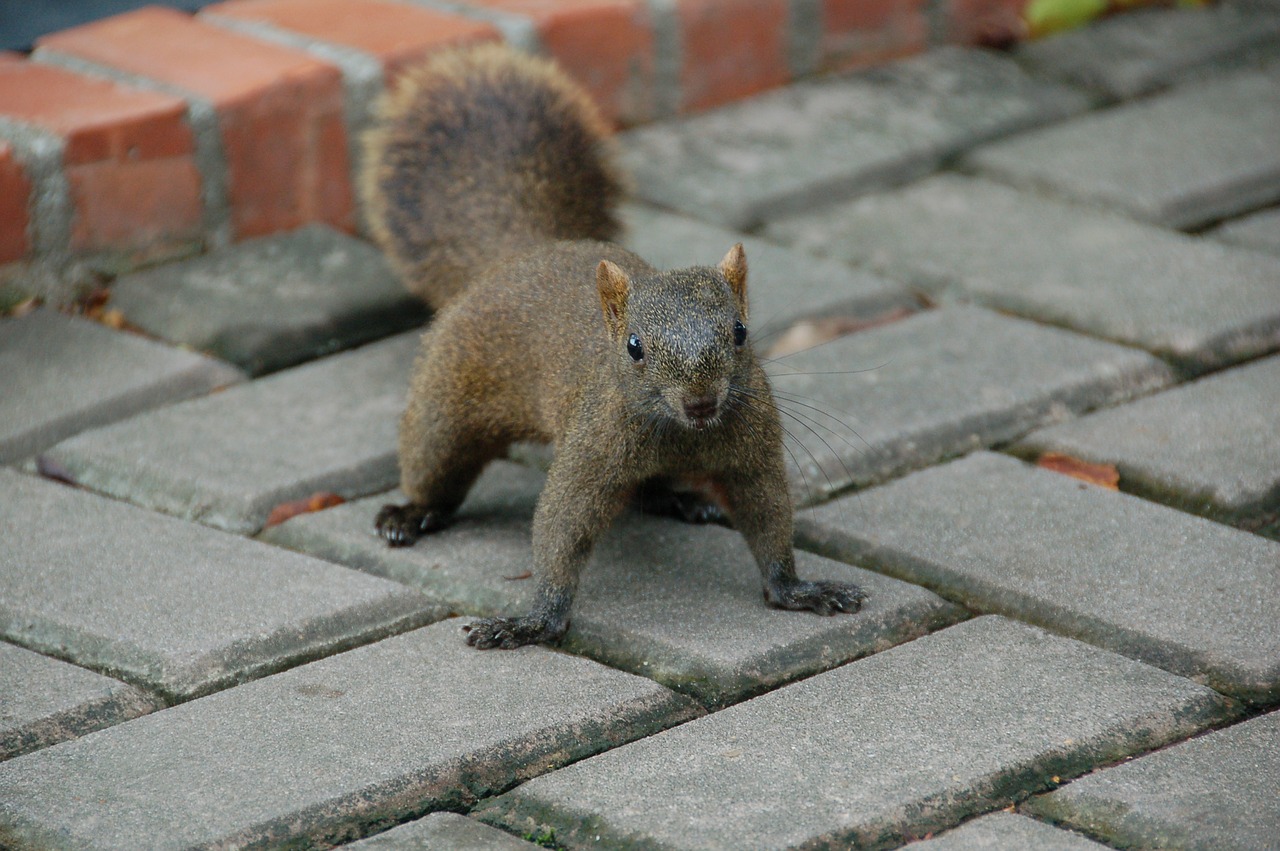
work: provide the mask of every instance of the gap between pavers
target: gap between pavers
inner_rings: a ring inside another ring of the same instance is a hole
[[[800,576],[857,582],[871,595],[860,613],[827,617],[766,607],[760,574],[740,534],[726,529],[624,514],[602,538],[584,572],[562,648],[653,679],[714,707],[737,701],[782,683],[909,640],[965,617],[963,611],[918,588],[851,566],[798,552]],[[373,519],[382,502],[404,501],[396,492],[294,519],[263,533],[263,539],[417,587],[456,611],[479,615],[522,614],[532,605],[536,580],[532,574],[531,521],[543,474],[501,461],[483,475],[451,528],[420,539],[412,548],[390,548],[373,533]]]
[[[700,715],[697,705],[651,682],[570,655],[533,647],[501,652],[478,652],[457,640],[458,623],[450,621],[397,636],[151,715],[0,765],[0,843],[19,848],[111,849],[311,845],[355,839],[431,810],[460,808],[535,775]]]
[[[1228,222],[1210,232],[1212,236],[1224,242],[1274,254],[1280,254],[1280,206]]]
[[[133,503],[229,531],[249,534],[262,528],[274,506],[325,491],[350,499],[391,487],[398,481],[396,453],[397,430],[420,334],[408,333],[257,380],[219,394],[162,409],[82,435],[49,449],[43,457],[66,472],[80,485]]]
[[[1222,729],[1132,761],[1086,776],[1048,795],[1027,801],[1023,809],[1054,821],[1087,832],[1118,848],[1208,849],[1212,848],[1275,849],[1280,825],[1280,711]]]
[[[243,380],[243,374],[229,365],[88,321],[40,309],[20,318],[0,318],[0,434],[0,463],[18,461],[78,432],[109,423],[161,404],[200,395]]]
[[[185,700],[325,654],[440,619],[446,612],[414,590],[325,562],[168,517],[45,480],[0,468],[0,528],[7,530],[0,556],[0,637],[120,678],[176,701]]]
[[[1000,455],[982,452],[822,507],[798,519],[797,542],[809,550],[870,565],[890,575],[921,584],[975,610],[1016,617],[1135,658],[1207,684],[1228,695],[1264,705],[1280,698],[1280,628],[1274,615],[1280,608],[1280,544],[1136,497],[1107,490]]]
[[[957,828],[945,832],[936,837],[909,845],[910,851],[998,851],[1002,849],[1034,849],[1038,851],[1103,851],[1106,847],[1078,833],[1054,827],[1026,816],[1008,812],[998,812],[972,820]]]
[[[343,846],[351,851],[534,851],[545,846],[536,845],[470,818],[454,813],[435,813],[424,818],[394,828],[381,834]]]
[[[549,829],[565,848],[609,846],[682,848],[891,847],[1009,803],[1100,765],[1188,736],[1223,717],[1225,700],[1209,689],[1135,661],[998,617],[983,617],[938,632],[535,779],[481,805],[472,815],[523,835]]]

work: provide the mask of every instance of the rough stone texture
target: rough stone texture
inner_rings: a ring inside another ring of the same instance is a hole
[[[211,352],[256,376],[422,324],[427,314],[421,304],[404,291],[375,247],[317,224],[286,234],[249,241],[182,263],[166,265],[122,278],[111,287],[111,305],[120,309],[129,322],[161,338]]]
[[[649,677],[713,706],[732,702],[778,684],[908,640],[961,618],[963,613],[924,590],[840,563],[797,553],[801,576],[858,582],[872,597],[858,614],[827,617],[768,608],[762,600],[760,574],[739,534],[719,527],[695,527],[673,521],[624,515],[598,544],[591,563],[585,568],[564,647],[611,665]],[[399,494],[365,500],[292,521],[265,532],[266,539],[421,588],[456,611],[477,614],[520,614],[531,606],[536,582],[531,575],[531,520],[542,474],[500,462],[483,475],[452,528],[420,540],[413,548],[390,549],[372,533],[373,517],[384,500],[403,501]]]
[[[960,307],[926,312],[894,324],[850,335],[772,364],[769,369],[785,425],[792,435],[789,444],[794,491],[802,502],[811,502],[849,486],[870,484],[954,455],[1010,440],[1038,426],[1157,389],[1173,380],[1168,368],[1145,353],[974,308]]]
[[[967,163],[1010,183],[1049,190],[1080,200],[1117,208],[1152,223],[1177,228],[1194,228],[1280,200],[1280,128],[1280,63],[1267,70],[1249,70],[1076,119],[980,148],[968,156]]]
[[[20,848],[184,848],[197,845],[277,847],[290,842],[299,847],[356,838],[430,809],[458,807],[549,769],[698,715],[690,701],[648,681],[540,647],[508,652],[478,652],[457,641],[458,623],[449,621],[360,648],[139,719],[62,746],[0,764],[0,842]]]
[[[1119,469],[1121,489],[1255,531],[1280,533],[1280,441],[1275,440],[1280,383],[1280,357],[1273,357],[1198,380],[1148,398],[1030,434],[1015,447],[1016,453],[1033,458],[1049,450],[1096,463],[1113,464]]]
[[[150,407],[204,393],[244,378],[239,371],[222,363],[83,320],[41,309],[21,318],[0,319],[0,431],[0,462],[19,460],[82,430],[117,420]]]
[[[75,438],[54,447],[43,455],[83,486],[151,508],[240,534],[261,530],[274,505],[328,491],[349,499],[390,487],[397,483],[396,436],[419,334],[411,332],[370,346],[261,379],[216,395],[165,408]]]
[[[1223,699],[1208,689],[1131,660],[1000,618],[982,618],[939,632],[536,779],[483,805],[474,815],[521,833],[544,825],[555,830],[556,841],[570,848],[601,845],[673,848],[891,847],[904,839],[948,827],[967,817],[1008,803],[1012,797],[1088,770],[1091,766],[1185,736],[1220,717]]]
[[[1011,851],[1015,849],[1035,849],[1039,851],[1097,851],[1107,848],[1075,832],[1059,829],[1025,816],[1004,812],[998,812],[978,818],[935,838],[909,845],[910,851]]]
[[[845,76],[798,84],[728,108],[634,131],[623,137],[624,163],[635,176],[638,195],[648,201],[735,228],[750,230],[768,218],[849,197],[858,192],[900,183],[927,173],[945,159],[989,139],[1079,112],[1088,106],[1088,98],[1073,89],[1030,79],[1011,59],[983,51],[943,48],[913,59]]]
[[[1224,693],[1263,703],[1280,698],[1280,629],[1274,614],[1280,606],[1280,544],[1128,495],[1112,492],[1002,456],[980,453],[816,510],[799,520],[798,542],[816,552],[873,563],[879,570],[931,588],[974,609],[1010,615],[1085,640],[1205,683]]]
[[[1212,232],[1215,237],[1226,242],[1280,255],[1280,206],[1235,220],[1226,224]]]
[[[716,264],[735,243],[743,242],[747,257],[751,335],[756,344],[767,343],[797,319],[836,315],[868,321],[918,307],[918,301],[900,284],[864,270],[856,270],[840,262],[799,252],[779,245],[682,216],[638,205],[627,205],[622,212],[627,231],[622,243],[660,269]]]
[[[453,813],[435,813],[425,818],[400,826],[381,834],[344,846],[355,851],[533,851],[541,847],[469,818]]]
[[[1194,372],[1216,368],[1280,348],[1280,259],[1170,232],[1120,216],[1025,193],[981,179],[942,174],[895,193],[866,198],[824,213],[779,222],[768,233],[800,248],[866,264],[903,279],[941,299],[977,300],[993,307],[1146,348]]]
[[[1053,37],[1027,41],[1016,47],[1015,56],[1038,72],[1051,75],[1068,82],[1088,86],[1115,98],[1129,98],[1148,93],[1186,77],[1237,64],[1280,49],[1280,9],[1245,9],[1225,3],[1194,9],[1135,9]]]
[[[1046,796],[1029,802],[1027,808],[1052,819],[1086,830],[1114,846],[1181,849],[1268,849],[1276,847],[1280,817],[1280,713],[1274,712],[1086,777]]]
[[[445,614],[416,591],[337,566],[152,513],[50,482],[0,469],[0,528],[6,529],[5,546],[0,549],[0,637],[142,685],[175,701],[194,697],[320,654],[438,619]]]
[[[121,682],[7,643],[0,642],[0,680],[4,685],[0,700],[0,760],[86,734],[154,710],[163,705],[158,699]]]

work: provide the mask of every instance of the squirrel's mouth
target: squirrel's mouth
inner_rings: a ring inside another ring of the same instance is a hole
[[[713,395],[704,395],[699,397],[684,399],[682,407],[686,423],[695,430],[702,430],[716,423],[719,419],[720,407],[719,399]]]

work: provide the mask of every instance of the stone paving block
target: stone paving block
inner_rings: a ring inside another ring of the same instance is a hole
[[[1095,463],[1113,464],[1119,469],[1121,489],[1252,530],[1280,533],[1280,443],[1275,438],[1280,390],[1280,357],[1272,357],[1205,378],[1135,402],[1032,433],[1015,445],[1015,453],[1033,458],[1051,450]]]
[[[5,683],[0,699],[0,760],[86,734],[152,711],[163,705],[158,699],[124,683],[8,643],[0,642],[0,682]]]
[[[1275,849],[1280,828],[1280,712],[1273,712],[1080,779],[1051,794],[1026,803],[1029,810],[1090,833],[1115,846],[1180,849]]]
[[[1280,606],[1280,544],[1125,494],[1112,492],[999,455],[979,453],[814,511],[798,519],[797,542],[809,550],[874,564],[878,570],[923,585],[979,611],[1010,615],[1142,660],[1246,700],[1264,703],[1280,698],[1280,630],[1274,614]]]
[[[622,243],[658,268],[676,268],[695,265],[715,265],[736,242],[743,242],[749,267],[748,288],[752,340],[768,341],[798,319],[837,315],[866,320],[917,308],[920,304],[902,285],[875,274],[828,259],[806,254],[764,240],[647,206],[628,205],[622,210],[626,232]]]
[[[1016,849],[1035,849],[1039,851],[1100,851],[1106,847],[1074,832],[1057,828],[1028,817],[1007,812],[997,812],[974,820],[934,838],[908,845],[910,851],[1010,851]]]
[[[422,324],[427,316],[425,308],[400,285],[375,247],[321,225],[312,225],[287,234],[253,240],[197,258],[126,276],[111,287],[111,306],[121,309],[127,321],[153,335],[211,353],[255,375],[270,372]]]
[[[623,137],[624,163],[634,176],[640,198],[733,228],[751,230],[766,219],[836,201],[867,190],[905,182],[936,168],[940,162],[983,141],[1080,112],[1089,106],[1087,97],[1067,87],[1031,79],[1009,58],[977,50],[942,48],[920,57],[846,76],[801,83],[725,109],[632,131]]]
[[[1280,255],[1280,207],[1259,212],[1227,223],[1212,232],[1213,236],[1226,242]]]
[[[922,589],[833,561],[798,552],[798,570],[803,577],[855,581],[872,597],[859,614],[828,617],[772,609],[763,604],[760,575],[740,534],[726,529],[624,514],[598,544],[582,578],[564,648],[642,675],[715,706],[738,700],[778,684],[911,639],[960,619],[965,614]],[[531,520],[542,474],[501,461],[483,475],[452,528],[420,540],[413,548],[389,548],[373,534],[373,518],[382,502],[401,499],[399,493],[352,503],[309,517],[300,517],[264,533],[267,540],[417,587],[459,612],[483,615],[524,613],[532,603],[535,583],[531,575]]]
[[[173,702],[201,695],[321,654],[439,619],[445,613],[416,591],[327,563],[146,511],[44,480],[0,469],[0,527],[6,530],[4,547],[0,549],[0,637],[157,691]]]
[[[1223,699],[1208,689],[1143,664],[1026,626],[990,616],[958,625],[538,778],[481,805],[472,815],[521,833],[546,825],[564,847],[759,848],[828,847],[885,847],[953,825],[969,815],[990,810],[1103,762],[1183,737],[1220,717]]]
[[[1152,223],[1177,228],[1194,228],[1280,200],[1280,125],[1280,66],[1269,69],[1245,71],[1075,119],[980,148],[967,157],[965,163],[1012,184],[1048,190],[1083,201],[1113,207]]]
[[[982,179],[941,174],[894,193],[865,198],[822,214],[783,220],[768,230],[769,235],[802,249],[867,265],[909,282],[942,300],[975,300],[999,309],[1146,348],[1194,373],[1217,368],[1280,348],[1280,259],[1174,233],[1110,213],[1026,193]]]
[[[85,487],[147,507],[237,533],[252,533],[262,528],[274,505],[328,491],[347,499],[386,489],[397,483],[396,436],[419,334],[411,332],[366,347],[261,379],[213,396],[158,410],[78,437],[53,447],[43,456]]]
[[[699,715],[693,703],[647,680],[541,647],[508,652],[478,652],[457,640],[458,623],[449,621],[360,648],[142,718],[63,745],[0,764],[0,843],[19,848],[69,848],[308,847],[358,838],[425,811],[463,806],[539,773]]]
[[[1128,99],[1157,90],[1182,79],[1226,67],[1280,50],[1280,9],[1244,9],[1236,5],[1221,3],[1194,9],[1135,9],[1050,38],[1035,39],[1018,44],[1014,56],[1037,72],[1096,89],[1113,98]]]
[[[109,423],[163,403],[191,397],[242,380],[242,374],[230,366],[196,354],[175,349],[91,322],[40,309],[20,318],[0,318],[0,462],[11,462],[32,454],[82,430]]]
[[[453,813],[436,813],[424,818],[398,827],[378,835],[343,846],[354,851],[533,851],[541,847],[467,817]]]
[[[974,308],[958,307],[925,312],[899,322],[853,334],[775,362],[768,367],[786,426],[793,437],[789,442],[793,488],[800,502],[812,502],[853,485],[867,485],[958,454],[1008,441],[1041,425],[1155,390],[1173,380],[1168,368],[1145,353]]]

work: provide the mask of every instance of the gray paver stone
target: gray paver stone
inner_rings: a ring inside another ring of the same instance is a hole
[[[798,84],[730,107],[633,131],[623,136],[624,164],[635,176],[638,194],[647,201],[730,227],[749,230],[770,217],[845,198],[862,191],[904,182],[931,171],[943,160],[983,141],[1084,110],[1089,100],[1074,89],[1031,79],[1009,58],[977,50],[942,48],[919,57],[851,75]]]
[[[439,619],[445,613],[414,590],[325,562],[132,507],[62,485],[0,469],[0,527],[8,531],[0,555],[0,637],[142,685],[173,700],[197,696],[325,652]]]
[[[402,825],[384,833],[344,846],[355,851],[533,851],[540,847],[470,818],[453,813],[436,813],[417,821]]]
[[[695,527],[669,520],[623,515],[599,543],[583,574],[564,647],[616,667],[646,676],[714,706],[732,702],[775,685],[911,639],[963,617],[963,612],[922,589],[833,561],[797,553],[801,576],[858,582],[872,597],[858,614],[827,617],[768,608],[762,600],[760,574],[740,534],[716,526]],[[419,540],[413,548],[389,548],[373,534],[373,518],[384,497],[369,499],[291,521],[264,533],[265,539],[415,586],[459,611],[475,614],[522,614],[532,605],[535,582],[531,574],[531,517],[543,475],[503,462],[486,471],[451,528]]]
[[[1235,220],[1226,224],[1212,232],[1213,236],[1226,242],[1280,255],[1280,206]]]
[[[375,247],[317,224],[286,234],[251,240],[198,258],[126,276],[111,286],[111,305],[122,310],[128,321],[157,336],[207,351],[235,363],[253,375],[272,371],[422,324],[427,315],[424,307],[401,286]]]
[[[462,806],[539,773],[696,716],[696,705],[651,682],[569,655],[532,647],[510,652],[479,652],[458,641],[458,622],[446,621],[172,708],[0,765],[0,842],[18,848],[67,849],[225,847],[306,845],[354,839],[428,810]]]
[[[1280,712],[1273,712],[1080,779],[1051,794],[1026,803],[1029,810],[1086,831],[1117,847],[1188,849],[1275,849],[1280,831]]]
[[[925,585],[976,610],[1008,614],[1143,660],[1247,700],[1266,702],[1280,698],[1280,629],[1274,614],[1280,607],[1280,544],[1125,494],[1116,493],[1003,456],[979,453],[816,510],[798,521],[797,541],[807,548],[836,557],[857,558],[895,576]]]
[[[1152,223],[1179,228],[1197,227],[1280,200],[1280,128],[1280,64],[1269,70],[1249,70],[1079,118],[980,148],[969,155],[966,162],[1013,184],[1043,188],[1083,201],[1113,206]]]
[[[109,423],[162,403],[188,398],[242,380],[243,375],[233,367],[193,353],[182,351],[127,333],[113,331],[99,324],[41,309],[21,318],[0,319],[0,463],[22,459],[82,430]]]
[[[1280,258],[1175,233],[1114,214],[1033,195],[981,179],[941,174],[894,193],[868,197],[824,213],[781,221],[768,234],[801,248],[868,265],[905,280],[942,300],[975,300],[996,308],[1145,348],[1194,372],[1210,370],[1280,348]]]
[[[1050,38],[1029,40],[1017,46],[1015,56],[1036,71],[1101,90],[1111,97],[1126,99],[1145,94],[1185,78],[1241,63],[1280,49],[1280,9],[1245,9],[1225,3],[1194,9],[1135,9]]]
[[[396,436],[419,334],[409,333],[239,386],[223,393],[158,410],[73,438],[44,453],[80,485],[151,508],[236,533],[252,533],[262,528],[275,505],[326,491],[348,499],[392,487],[397,481]]]
[[[1220,717],[1223,699],[1210,690],[1132,660],[997,617],[986,617],[955,626],[535,779],[483,805],[472,815],[520,833],[545,827],[554,829],[556,841],[570,848],[606,846],[689,848],[889,847],[991,809],[1109,760],[1183,737]]]
[[[129,685],[61,661],[0,641],[0,681],[4,684],[0,694],[0,760],[76,737],[144,714],[160,707],[162,701]]]
[[[1122,489],[1255,531],[1280,535],[1280,442],[1275,439],[1280,390],[1280,357],[1273,357],[1197,380],[1156,395],[1028,435],[1013,448],[1016,453],[1032,457],[1052,450],[1091,462],[1117,465]]]
[[[955,455],[1010,440],[1040,425],[1158,389],[1173,380],[1168,367],[1143,352],[974,308],[954,307],[921,313],[902,321],[857,333],[774,362],[768,369],[788,431],[793,488],[799,501],[809,503],[849,486],[870,484]]]
[[[1024,816],[1006,812],[998,812],[981,817],[931,839],[911,844],[910,851],[1016,851],[1020,849],[1034,849],[1038,851],[1100,851],[1107,848],[1077,833],[1057,828]]]

